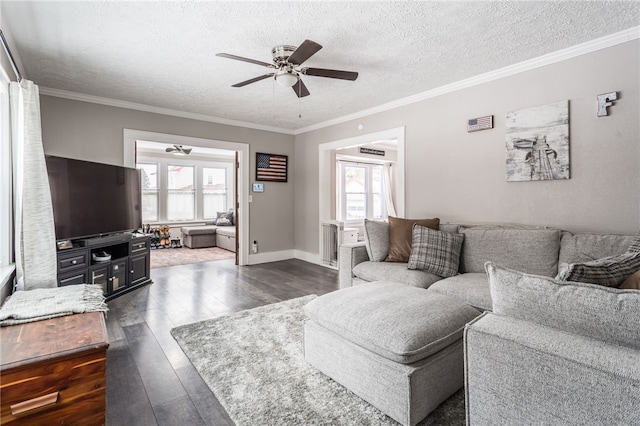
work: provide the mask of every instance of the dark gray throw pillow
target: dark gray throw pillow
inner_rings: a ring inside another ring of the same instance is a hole
[[[617,287],[637,271],[640,270],[640,252],[629,251],[616,256],[611,256],[583,263],[574,263],[567,265],[563,265],[558,276],[559,280],[578,282],[597,284],[609,287]]]
[[[453,234],[434,230],[414,223],[412,234],[412,247],[407,269],[416,269],[426,271],[442,277],[450,277],[458,274],[459,261],[460,257],[461,249],[464,238],[464,234]]]
[[[215,221],[215,225],[218,226],[233,226],[234,224],[234,217],[233,212],[217,212],[217,217]]]

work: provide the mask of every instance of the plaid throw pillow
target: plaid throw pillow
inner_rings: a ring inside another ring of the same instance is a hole
[[[640,252],[640,231],[637,236],[633,239],[627,251],[628,252]]]
[[[565,281],[570,281],[597,284],[609,287],[617,287],[633,274],[640,269],[640,251],[627,251],[627,252],[616,256],[612,256],[583,263],[574,263],[569,265],[561,270],[558,278]]]
[[[415,224],[412,233],[412,247],[407,269],[419,270],[423,270],[442,277],[450,277],[458,274],[459,259],[464,238],[464,234],[453,234],[439,231]]]

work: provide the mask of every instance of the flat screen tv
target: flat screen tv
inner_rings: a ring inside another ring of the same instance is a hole
[[[140,174],[137,169],[53,156],[46,156],[46,162],[54,212],[56,240],[65,240],[91,237],[131,231],[142,228]]]

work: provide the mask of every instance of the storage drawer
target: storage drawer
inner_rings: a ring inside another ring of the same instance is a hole
[[[61,274],[73,269],[83,267],[89,266],[88,253],[87,249],[82,251],[76,251],[68,253],[58,255],[58,273]]]
[[[140,241],[135,241],[131,242],[131,255],[135,254],[133,253],[138,253],[147,251],[148,243],[148,239],[145,238],[144,240]]]
[[[58,277],[58,286],[74,285],[81,284],[85,284],[90,282],[88,278],[87,269],[81,270],[74,273],[69,274]]]
[[[106,349],[70,358],[30,366],[29,368],[17,369],[2,373],[0,389],[1,419],[2,425],[41,425],[62,424],[99,425],[105,423]]]

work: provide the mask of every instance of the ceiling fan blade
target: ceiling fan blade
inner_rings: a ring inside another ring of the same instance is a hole
[[[319,44],[310,40],[306,40],[288,57],[287,61],[291,63],[296,65],[300,65],[320,50],[323,47]]]
[[[300,71],[305,75],[323,77],[330,78],[348,80],[352,81],[356,80],[358,76],[358,72],[345,71],[339,70],[316,68],[304,68]]]
[[[232,85],[232,87],[242,87],[249,84],[268,78],[274,76],[274,73],[270,73],[257,77]]]
[[[258,65],[266,66],[267,67],[274,68],[276,67],[272,64],[261,61],[256,60],[239,56],[225,53],[217,53],[216,56],[235,60],[252,63]]]
[[[293,89],[295,93],[299,98],[308,96],[310,93],[305,85],[302,81],[301,79],[298,79],[297,83],[292,86],[292,90]]]

